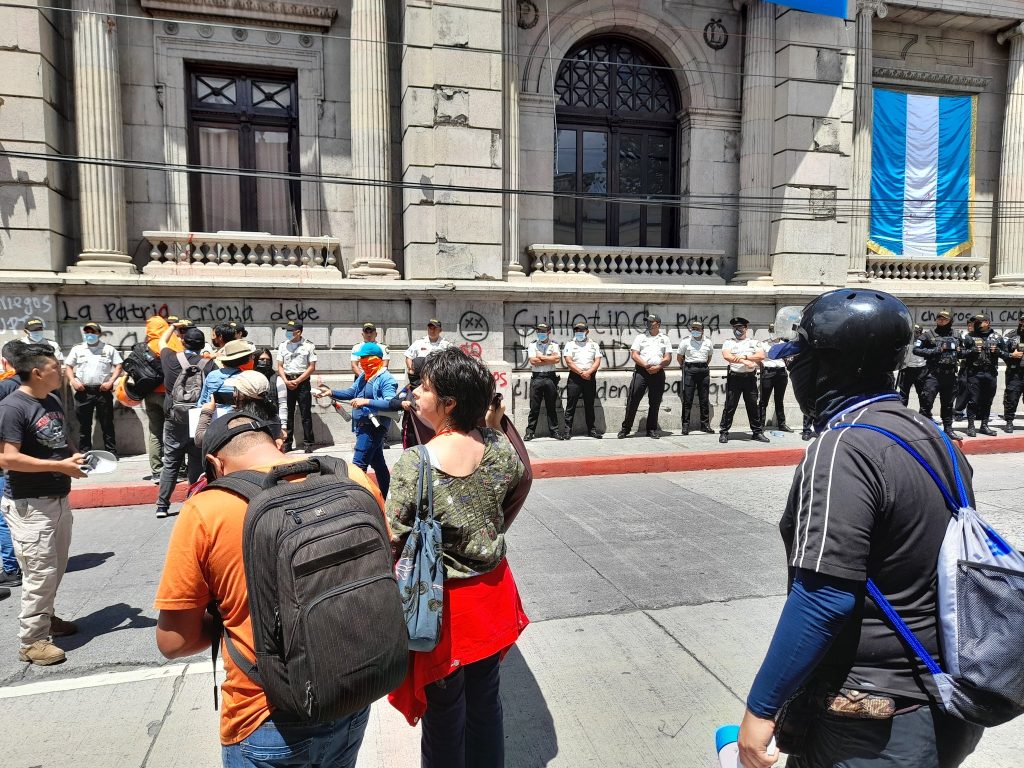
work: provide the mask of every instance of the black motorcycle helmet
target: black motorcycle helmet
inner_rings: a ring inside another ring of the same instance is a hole
[[[908,345],[912,342],[914,323],[909,310],[900,299],[882,291],[861,289],[838,289],[819,295],[804,308],[801,319],[793,328],[794,340],[771,350],[770,356],[775,359],[789,357],[807,350],[814,350],[830,369],[842,369],[854,376],[867,376],[894,371],[903,359]]]

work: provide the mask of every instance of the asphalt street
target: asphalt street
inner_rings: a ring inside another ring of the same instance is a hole
[[[532,622],[501,672],[509,767],[555,766],[717,766],[712,746],[714,727],[741,718],[746,693],[769,641],[785,589],[784,555],[776,527],[793,469],[768,468],[655,475],[595,477],[538,481],[509,538],[509,558]],[[58,614],[79,624],[81,633],[59,641],[69,660],[56,668],[37,668],[17,662],[17,594],[0,605],[0,711],[4,767],[55,766],[154,768],[173,765],[218,766],[219,755],[209,656],[168,664],[155,650],[151,604],[173,520],[156,521],[149,506],[77,511],[70,567],[58,598]],[[980,510],[1012,543],[1024,548],[1023,483],[1020,454],[972,457]],[[375,705],[358,768],[418,766],[418,733],[384,702]],[[969,768],[1018,768],[1024,722],[987,732]]]

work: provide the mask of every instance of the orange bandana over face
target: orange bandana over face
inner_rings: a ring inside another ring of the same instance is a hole
[[[359,365],[367,380],[373,378],[383,367],[384,363],[381,357],[374,357],[364,357],[359,360]]]

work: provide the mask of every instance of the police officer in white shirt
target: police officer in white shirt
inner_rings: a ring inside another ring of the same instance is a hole
[[[93,417],[95,413],[103,435],[104,449],[116,455],[116,442],[113,418],[113,387],[122,370],[122,357],[114,346],[101,340],[102,330],[98,323],[89,322],[82,326],[83,343],[73,346],[65,361],[67,378],[74,392],[75,408],[80,430],[79,448],[82,453],[92,450]]]
[[[761,372],[759,406],[759,414],[762,427],[766,425],[767,410],[770,402],[774,398],[775,416],[775,427],[780,431],[790,433],[794,431],[787,424],[784,406],[784,399],[788,384],[788,375],[784,360],[778,360],[768,359],[767,355],[770,348],[776,344],[786,340],[775,335],[775,327],[773,323],[769,328],[770,339],[758,345],[765,357],[761,362]]]
[[[427,322],[427,335],[413,342],[407,349],[405,353],[407,373],[411,384],[417,379],[412,362],[418,358],[425,358],[435,351],[451,346],[452,342],[442,336],[442,325],[440,320],[433,318]]]
[[[285,382],[286,389],[287,431],[284,448],[286,452],[291,450],[295,439],[295,406],[298,405],[303,431],[304,453],[312,453],[314,439],[312,413],[311,377],[316,368],[317,356],[313,342],[303,337],[303,322],[293,320],[282,326],[289,336],[279,346],[277,352],[277,373]]]
[[[763,434],[763,425],[761,421],[758,400],[757,371],[765,355],[758,342],[750,337],[748,329],[749,323],[744,317],[735,317],[730,320],[734,338],[724,342],[722,348],[723,357],[728,364],[728,370],[726,388],[726,400],[720,424],[719,443],[727,443],[733,418],[740,399],[742,396],[754,441],[769,443],[769,438]]]
[[[377,340],[377,329],[374,323],[370,322],[365,322],[362,327],[362,342],[353,346],[351,354],[351,367],[353,374],[357,377],[363,373],[358,362],[361,358],[357,356],[356,351],[361,348],[364,343],[374,343],[378,345],[383,352],[383,359],[387,368],[390,361],[390,354],[388,348],[382,343]]]
[[[648,411],[646,421],[647,436],[655,439],[659,438],[658,414],[665,387],[665,367],[671,362],[672,346],[666,334],[661,332],[661,319],[652,313],[645,318],[646,332],[637,335],[631,346],[631,359],[635,366],[627,402],[625,417],[617,437],[621,439],[629,435],[640,403],[646,392],[648,401]]]
[[[54,340],[50,339],[45,336],[45,324],[42,318],[36,317],[31,317],[26,322],[24,328],[28,343],[37,344],[43,344],[49,346],[53,351],[58,363],[64,365],[64,356],[59,346]]]
[[[715,345],[705,332],[703,324],[697,320],[690,323],[690,334],[680,342],[677,351],[677,360],[683,369],[683,392],[682,435],[688,435],[690,431],[690,415],[695,393],[699,402],[700,416],[700,432],[713,433],[710,423],[709,381],[710,377],[709,367]]]
[[[535,327],[537,339],[529,344],[528,351],[528,358],[532,371],[530,387],[530,408],[524,441],[533,440],[542,402],[545,405],[551,437],[559,440],[564,439],[558,427],[556,404],[558,396],[557,386],[558,378],[555,370],[561,356],[558,344],[550,340],[550,326],[545,323],[538,323]]]
[[[603,361],[603,355],[599,343],[588,338],[589,328],[587,322],[579,321],[573,327],[574,337],[562,347],[563,361],[569,370],[566,397],[564,439],[570,439],[577,405],[581,394],[584,401],[584,410],[588,436],[599,439],[603,436],[596,428],[595,404],[596,400],[596,375]]]

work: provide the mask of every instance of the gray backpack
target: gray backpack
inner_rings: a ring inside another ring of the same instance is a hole
[[[306,723],[323,723],[354,713],[395,689],[405,677],[410,649],[399,593],[392,567],[390,542],[381,508],[372,493],[349,479],[344,461],[329,457],[318,457],[277,467],[267,474],[254,471],[236,472],[210,483],[204,492],[216,487],[236,493],[248,502],[243,529],[242,552],[257,662],[253,664],[239,652],[229,634],[224,638],[227,651],[239,669],[264,690],[275,713]],[[307,475],[303,481],[285,481],[296,475]],[[213,643],[214,659],[220,641]]]
[[[177,352],[177,357],[181,370],[171,390],[171,404],[167,417],[178,424],[187,422],[188,412],[196,407],[202,391],[205,380],[205,360],[198,361],[203,365],[191,363],[183,352]]]

